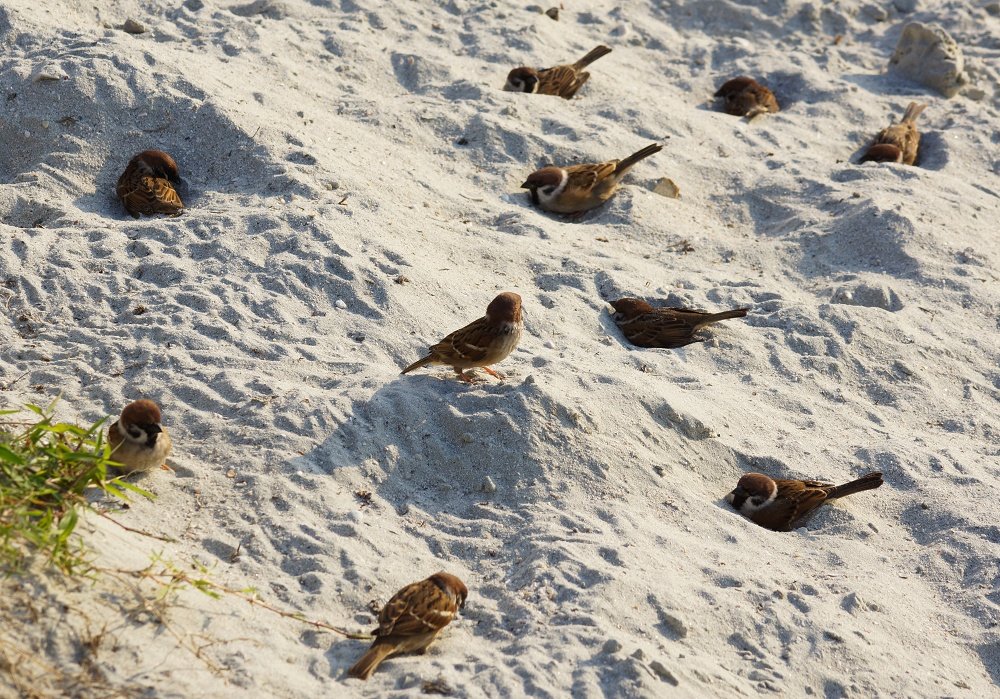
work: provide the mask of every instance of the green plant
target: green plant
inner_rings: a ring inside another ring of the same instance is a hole
[[[101,430],[106,417],[87,428],[52,420],[56,401],[44,408],[29,404],[24,407],[36,417],[19,421],[2,419],[21,412],[17,410],[0,411],[0,578],[21,571],[32,556],[41,555],[62,572],[74,575],[89,569],[88,552],[79,536],[73,536],[81,513],[87,510],[97,511],[87,495],[99,492],[127,501],[127,491],[151,498],[151,494],[119,478],[108,478],[108,469],[114,462]]]

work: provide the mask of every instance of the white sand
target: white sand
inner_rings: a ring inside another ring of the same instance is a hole
[[[1000,458],[998,43],[1000,20],[973,2],[920,1],[905,15],[888,2],[568,1],[558,23],[520,3],[294,0],[169,2],[14,0],[0,8],[0,384],[0,408],[63,395],[59,416],[87,423],[143,395],[158,400],[175,441],[174,474],[155,472],[138,481],[159,496],[116,515],[126,525],[178,537],[169,545],[98,522],[88,541],[105,549],[102,563],[140,568],[154,551],[182,565],[199,560],[222,585],[255,587],[268,602],[356,630],[374,626],[366,605],[442,568],[461,576],[472,590],[467,609],[425,656],[391,660],[367,683],[342,678],[364,647],[228,598],[217,601],[186,591],[169,614],[173,630],[203,649],[204,663],[141,613],[109,624],[92,672],[106,685],[159,697],[413,696],[439,676],[462,697],[670,696],[981,697],[1000,694]],[[6,638],[40,650],[32,660],[70,674],[80,668],[82,638],[116,616],[109,582],[67,590],[49,581],[8,582],[42,610],[31,622],[21,604]],[[796,533],[774,534],[739,518],[722,500],[743,470],[844,481],[872,468],[885,472],[886,486],[827,508]],[[523,295],[528,326],[520,348],[498,368],[510,377],[467,388],[442,369],[397,376],[430,343],[476,317],[502,289]],[[666,149],[638,166],[612,203],[576,222],[535,212],[517,186],[538,164],[618,158],[661,139]],[[606,301],[626,293],[711,309],[750,305],[750,317],[716,326],[710,341],[675,351],[630,349],[608,317]],[[884,71],[903,25],[912,20],[940,22],[963,47],[978,94],[946,100]],[[131,154],[150,146],[173,153],[188,183],[184,216],[132,221],[113,197],[114,182]],[[600,42],[614,47],[573,102],[499,91],[511,66],[572,61]],[[927,101],[921,167],[852,164],[864,144],[913,100]],[[749,123],[712,110],[710,96],[720,81],[745,72],[773,87],[785,111]],[[681,187],[679,201],[649,191],[665,175]],[[36,685],[38,696],[62,696],[55,672]],[[114,28],[130,17],[149,29],[137,37]],[[371,507],[353,494],[371,490]]]

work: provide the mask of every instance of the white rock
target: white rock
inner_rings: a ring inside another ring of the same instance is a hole
[[[898,74],[937,90],[947,97],[955,95],[969,80],[964,70],[964,60],[960,47],[943,28],[937,25],[925,25],[916,21],[905,26],[889,65]]]

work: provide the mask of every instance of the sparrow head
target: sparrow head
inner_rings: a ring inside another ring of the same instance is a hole
[[[156,403],[148,399],[141,399],[129,404],[122,412],[118,424],[123,435],[128,440],[139,443],[145,443],[151,446],[156,442],[157,435],[162,432],[160,410]]]
[[[889,162],[902,163],[903,159],[903,152],[898,146],[891,144],[875,144],[868,148],[866,152],[859,161],[859,163],[870,162]]]
[[[521,186],[521,188],[530,190],[533,203],[537,206],[540,199],[547,202],[560,195],[565,188],[569,176],[564,169],[553,166],[548,166],[531,173]]]
[[[511,91],[529,93],[534,93],[537,89],[539,83],[539,79],[537,71],[528,67],[520,67],[511,70],[507,77],[507,80],[503,89],[506,91]]]
[[[180,177],[179,170],[175,161],[169,154],[159,150],[146,150],[133,157],[132,161],[141,161],[152,171],[155,176],[164,178],[176,184],[180,182]]]
[[[636,298],[626,297],[610,302],[616,312],[620,314],[626,320],[630,320],[643,314],[653,312],[654,308],[646,301]]]
[[[487,319],[492,323],[519,323],[522,321],[521,312],[521,297],[517,294],[513,292],[505,292],[500,294],[490,302],[486,310]]]
[[[465,584],[457,577],[448,573],[441,571],[431,576],[429,580],[447,594],[453,597],[460,609],[464,609],[465,604],[468,594],[468,590]]]
[[[757,84],[756,80],[747,76],[740,76],[726,81],[714,94],[715,97],[727,97],[741,92],[749,87]]]
[[[726,496],[726,500],[737,510],[745,514],[751,513],[772,502],[777,494],[777,485],[773,479],[761,473],[747,473],[741,477],[735,489]]]

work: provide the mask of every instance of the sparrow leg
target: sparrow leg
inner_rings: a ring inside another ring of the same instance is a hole
[[[476,379],[475,375],[464,372],[465,371],[456,370],[457,374],[457,378],[466,383],[472,384],[475,383]]]
[[[502,381],[507,377],[500,373],[493,370],[489,367],[482,367],[483,370],[492,376]]]
[[[175,473],[174,469],[172,469],[167,463],[163,463],[160,468],[163,470]]]

